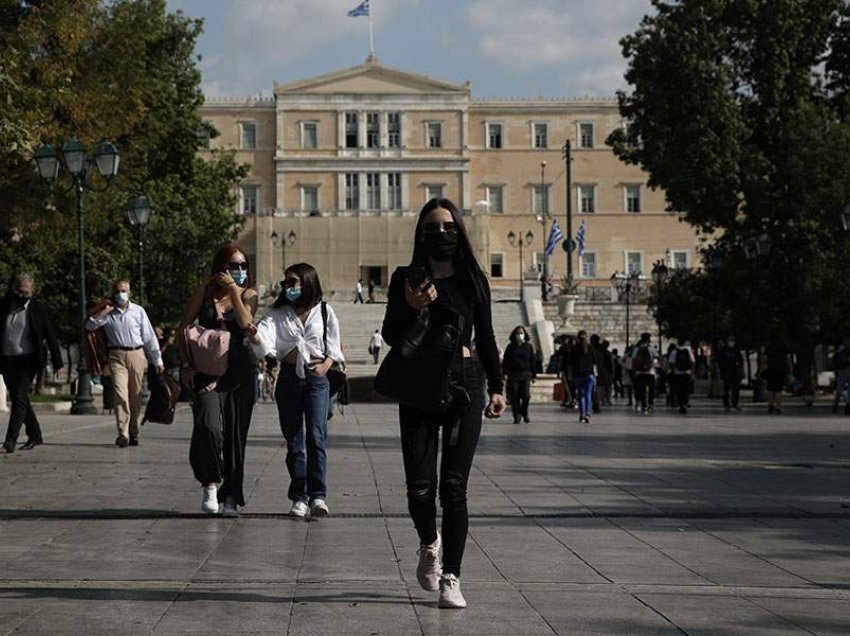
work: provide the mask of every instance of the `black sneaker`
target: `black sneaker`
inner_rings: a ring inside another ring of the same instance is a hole
[[[8,440],[3,443],[3,447],[7,453],[14,453],[16,448],[16,443],[13,441]]]
[[[116,440],[115,443],[118,447],[123,448],[127,447],[130,443],[127,437],[123,436],[124,435],[119,435]]]
[[[129,446],[139,446],[139,440],[138,436],[131,436],[129,439]]]
[[[43,439],[28,439],[22,447],[22,450],[32,450],[35,446],[43,444]]]

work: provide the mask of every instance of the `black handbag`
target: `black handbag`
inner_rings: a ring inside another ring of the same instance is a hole
[[[398,402],[430,413],[443,414],[459,411],[469,407],[469,397],[461,383],[452,378],[451,363],[458,350],[464,322],[463,317],[455,313],[454,320],[446,324],[432,327],[428,312],[422,311],[399,344],[391,348],[384,359],[375,378],[374,387],[377,392]]]
[[[330,392],[330,396],[338,395],[338,402],[344,405],[348,403],[347,377],[341,366],[337,361],[334,361],[326,374],[329,384]],[[327,306],[325,301],[321,302],[321,310],[323,322],[323,333],[324,353],[327,358]]]

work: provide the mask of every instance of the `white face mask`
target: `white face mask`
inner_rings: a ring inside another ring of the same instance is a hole
[[[115,302],[119,305],[123,305],[127,303],[129,299],[129,294],[126,292],[116,292],[114,296]]]

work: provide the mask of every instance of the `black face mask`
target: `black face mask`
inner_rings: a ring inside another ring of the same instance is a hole
[[[425,249],[427,255],[437,261],[447,261],[451,259],[456,255],[458,248],[458,237],[457,233],[449,232],[435,232],[423,234],[423,241]]]

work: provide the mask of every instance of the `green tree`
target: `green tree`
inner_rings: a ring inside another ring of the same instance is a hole
[[[838,274],[846,269],[847,237],[840,232],[839,211],[850,198],[850,129],[848,91],[850,80],[850,11],[842,0],[686,0],[672,2],[654,1],[655,14],[644,18],[639,29],[620,42],[629,64],[626,76],[632,90],[619,93],[620,112],[629,125],[611,134],[608,142],[623,161],[641,166],[649,173],[649,186],[664,188],[670,211],[681,215],[727,256],[714,275],[722,303],[730,307],[723,315],[740,322],[734,326],[739,332],[753,322],[753,307],[759,308],[760,340],[768,331],[781,333],[804,367],[810,368],[814,345],[848,329],[847,314],[848,280]],[[753,262],[742,258],[746,240],[765,233],[773,246],[769,254]]]
[[[64,171],[51,192],[36,174],[31,158],[35,145],[45,140],[58,147],[66,139],[77,136],[91,149],[102,138],[113,140],[121,155],[119,175],[104,193],[85,192],[87,287],[90,301],[107,293],[112,279],[125,275],[132,279],[138,296],[136,241],[126,216],[127,201],[140,192],[148,196],[153,208],[146,232],[146,280],[148,307],[153,321],[176,322],[202,266],[206,268],[217,245],[236,236],[241,223],[234,211],[236,185],[247,173],[247,168],[236,163],[232,153],[217,152],[202,160],[197,155],[199,132],[205,127],[198,112],[203,101],[195,45],[202,23],[166,10],[165,0],[75,0],[68,2],[27,2],[0,0],[0,90],[6,94],[0,109],[0,215],[0,280],[19,270],[33,271],[65,341],[75,341],[79,332],[77,298],[76,200]]]

